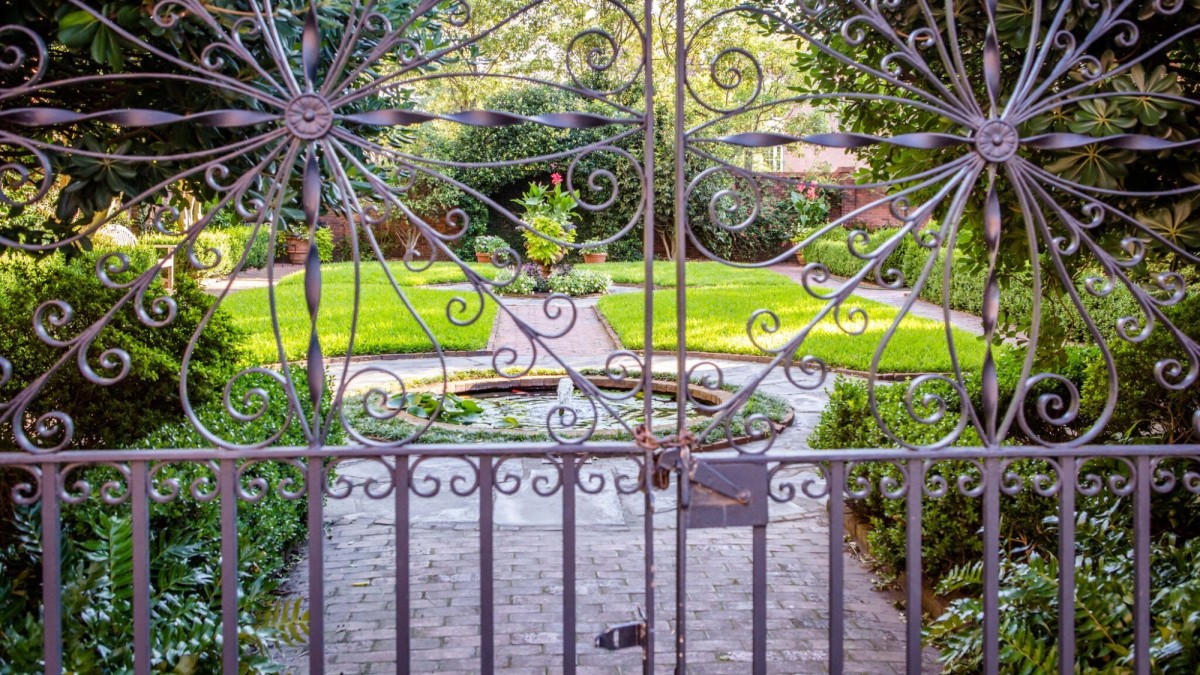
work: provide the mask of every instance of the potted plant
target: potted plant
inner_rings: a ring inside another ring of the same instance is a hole
[[[516,203],[524,207],[524,236],[527,259],[540,265],[545,276],[549,275],[551,265],[560,261],[566,252],[565,244],[575,243],[576,230],[572,220],[580,217],[575,211],[577,204],[571,193],[562,191],[563,176],[556,173],[551,176],[552,188],[538,183],[531,183],[528,189]]]
[[[327,226],[317,229],[317,240],[308,239],[308,232],[304,231],[296,232],[281,232],[276,241],[276,245],[282,245],[284,258],[291,264],[305,264],[308,260],[308,250],[312,249],[313,245],[317,245],[317,254],[320,258],[320,262],[326,263],[330,262],[334,253],[334,235]]]
[[[596,264],[605,262],[607,258],[607,245],[594,242],[587,242],[582,249],[584,263],[591,264]]]
[[[493,254],[506,248],[507,244],[504,240],[497,236],[489,235],[478,237],[475,241],[476,260],[481,263],[491,263]]]

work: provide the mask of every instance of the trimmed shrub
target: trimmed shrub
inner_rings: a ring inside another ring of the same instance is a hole
[[[155,670],[178,672],[217,672],[220,668],[220,502],[195,500],[189,492],[194,481],[207,480],[206,492],[215,488],[216,476],[208,469],[193,463],[169,464],[154,474],[155,490],[170,492],[168,480],[178,482],[182,494],[167,503],[150,503],[152,608],[156,621],[152,636]],[[63,539],[74,544],[63,549],[63,611],[79,620],[64,622],[64,665],[72,672],[126,672],[131,666],[132,625],[130,621],[132,581],[132,531],[127,507],[107,506],[95,498],[63,510]],[[288,566],[290,552],[306,538],[307,496],[288,501],[277,492],[289,480],[293,490],[304,484],[301,468],[285,462],[269,461],[243,466],[242,488],[254,493],[259,479],[267,486],[258,501],[239,504],[237,519],[239,538],[239,660],[245,673],[278,672],[269,652],[286,635],[302,635],[306,629],[302,611],[280,611],[283,603],[272,595]],[[41,659],[40,566],[37,507],[17,509],[4,524],[17,535],[0,548],[0,619],[8,629],[0,634],[0,672],[35,672]],[[266,438],[287,419],[288,400],[276,391],[263,415],[253,423],[240,423],[215,403],[197,409],[198,418],[210,429],[231,442],[252,443]],[[186,448],[210,446],[186,421],[163,426],[136,444],[136,448]],[[278,382],[259,374],[251,374],[234,383],[231,397],[238,402],[254,387],[279,391]],[[94,485],[117,476],[108,468],[81,469],[71,479],[86,478]],[[291,425],[277,444],[304,445],[305,441],[297,425]],[[306,389],[304,368],[292,369],[295,387]],[[340,427],[331,433],[330,444],[345,442]],[[302,415],[311,416],[311,408],[301,396]]]
[[[133,298],[114,314],[88,351],[88,362],[100,375],[115,376],[116,371],[103,369],[100,354],[109,348],[123,348],[130,356],[130,372],[121,382],[103,388],[85,380],[73,359],[53,375],[28,411],[33,416],[58,409],[72,415],[76,432],[72,447],[124,447],[159,425],[179,418],[182,410],[178,387],[182,355],[212,302],[193,280],[181,275],[171,296],[179,309],[172,323],[159,328],[148,327],[136,315]],[[58,339],[71,339],[102,318],[129,291],[104,287],[97,278],[96,267],[103,254],[89,252],[69,261],[58,255],[40,260],[21,255],[0,256],[0,354],[10,361],[14,370],[10,382],[0,389],[0,400],[9,400],[50,369],[65,351],[42,342],[31,329],[31,319],[40,305],[50,300],[65,302],[74,314],[64,326],[46,328]],[[240,356],[240,337],[229,314],[219,309],[199,337],[189,365],[189,391],[193,405],[201,405],[217,396],[233,372]],[[130,281],[138,271],[154,265],[154,251],[140,248],[123,251],[130,259],[130,270],[113,281]],[[168,296],[160,281],[153,282],[143,305],[150,318],[161,318],[155,312],[155,299]],[[0,451],[12,445],[12,429],[2,429]],[[136,415],[122,413],[136,409]]]
[[[1142,314],[1130,292],[1119,284],[1108,297],[1098,298],[1086,292],[1081,279],[1075,283],[1082,304],[1100,332],[1108,341],[1117,338],[1116,325],[1120,318]],[[1054,294],[1052,287],[1044,283],[1043,312],[1043,336],[1053,328],[1059,330],[1065,340],[1080,343],[1093,343],[1094,339],[1079,315],[1079,310],[1065,293]],[[849,230],[837,228],[823,236],[804,249],[806,261],[823,263],[833,275],[848,277],[857,273],[867,262],[853,255],[848,247]],[[966,258],[956,257],[950,278],[949,305],[951,309],[977,314],[981,314],[986,271],[971,266]],[[1001,293],[1001,325],[1021,326],[1029,323],[1033,305],[1032,289],[1034,285],[1029,273],[1000,277]],[[897,249],[885,262],[884,270],[897,269],[903,273],[906,284],[910,285],[918,279],[933,251],[922,247],[907,236]],[[943,302],[942,276],[945,252],[939,250],[930,276],[919,293],[920,298],[939,305]],[[872,232],[870,242],[857,247],[864,252],[873,250],[898,230],[885,228]],[[1048,270],[1049,261],[1043,261],[1043,269]],[[1080,275],[1080,279],[1090,273],[1099,273],[1093,270]],[[864,280],[874,282],[873,273]],[[1015,331],[1008,336],[1015,337]]]

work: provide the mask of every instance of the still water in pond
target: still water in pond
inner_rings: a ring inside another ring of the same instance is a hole
[[[480,419],[470,426],[477,427],[504,428],[513,426],[509,418],[516,421],[519,426],[514,428],[536,429],[545,427],[547,416],[558,403],[555,391],[546,389],[514,389],[495,392],[484,392],[468,395],[483,407]],[[610,409],[632,427],[641,421],[643,410],[643,400],[640,396],[619,400],[604,399]],[[653,395],[653,420],[674,420],[677,408],[674,394],[658,393]],[[578,412],[573,427],[584,428],[589,427],[593,418],[592,406],[580,391],[576,391],[568,404]],[[620,426],[598,401],[595,408],[600,412],[596,428],[614,428]],[[570,413],[560,417],[556,412],[555,428],[563,428],[570,420]],[[619,390],[602,389],[607,394],[618,395],[626,392]]]

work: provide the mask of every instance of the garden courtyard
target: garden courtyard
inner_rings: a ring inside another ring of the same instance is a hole
[[[905,666],[903,600],[857,543],[831,549],[826,499],[799,497],[772,505],[768,563],[770,660],[783,670],[807,673],[828,661],[828,556],[844,558],[848,669],[853,672],[901,673]],[[356,360],[345,375],[358,387],[389,386],[391,370],[411,380],[461,372],[487,374],[497,349],[513,347],[516,364],[530,364],[535,355],[512,317],[549,334],[561,333],[568,317],[554,321],[545,314],[545,297],[499,296],[498,304],[489,297],[476,324],[459,328],[445,321],[445,309],[454,297],[475,297],[459,266],[440,262],[419,273],[390,262],[390,274],[449,354],[443,359],[431,357],[415,320],[386,308],[397,292],[378,264],[362,266],[360,311],[372,328],[355,346]],[[392,500],[370,498],[366,486],[390,484],[392,471],[378,460],[349,461],[337,468],[351,495],[326,504],[326,651],[339,672],[395,672],[396,507]],[[562,494],[540,495],[533,486],[556,472],[542,459],[515,459],[504,466],[521,478],[517,492],[492,494],[491,516],[495,531],[497,667],[509,672],[554,672],[562,660]],[[446,493],[411,500],[404,537],[410,545],[411,667],[418,672],[475,672],[480,657],[479,616],[465,609],[478,600],[480,497]],[[641,493],[623,494],[618,478],[637,471],[629,460],[592,460],[581,473],[600,476],[601,491],[575,497],[579,673],[640,671],[640,653],[598,651],[591,643],[604,626],[635,619],[644,579],[644,506]],[[800,287],[801,267],[791,263],[737,273],[715,263],[688,263],[690,369],[702,362],[719,366],[731,386],[751,381],[767,360],[745,335],[745,307],[736,300],[752,293],[764,306],[784,308],[780,320],[801,326],[821,307]],[[689,545],[689,596],[697,602],[689,614],[692,662],[704,672],[744,673],[752,655],[749,531],[697,530]],[[601,369],[614,351],[643,349],[643,263],[606,263],[590,266],[614,280],[608,293],[574,298],[574,327],[537,354],[537,369]],[[855,338],[835,328],[813,336],[814,350],[837,371],[865,371],[880,335],[907,294],[865,284],[855,297],[874,322]],[[920,300],[901,327],[895,357],[883,361],[888,373],[947,370],[939,307]],[[827,387],[801,393],[779,372],[768,377],[758,389],[783,401],[793,414],[772,450],[804,449],[828,402]],[[656,282],[655,372],[674,373],[674,262],[654,264]],[[657,494],[653,523],[661,613],[672,608],[675,494],[670,490]],[[239,323],[257,336],[255,358],[266,362],[275,348],[266,316],[254,316],[269,289],[246,278],[228,301]],[[323,268],[325,304],[347,309],[353,266],[332,264]],[[284,312],[304,288],[302,269],[282,267],[277,303]],[[979,321],[968,313],[955,313],[955,335],[967,353],[978,348]],[[281,322],[288,358],[301,357],[308,326]],[[463,469],[457,460],[432,460],[421,477],[448,482]],[[309,565],[302,559],[286,587],[303,597]],[[815,466],[789,468],[787,479],[822,481]],[[348,316],[331,313],[321,335],[335,337]],[[306,670],[304,648],[285,649],[291,668]],[[657,650],[665,664],[672,654],[671,636],[660,631]],[[496,440],[485,429],[459,436],[481,442]],[[481,275],[496,275],[494,266],[477,264],[470,268]],[[734,450],[710,450],[712,456],[734,456]],[[927,650],[926,665],[934,670],[935,652]],[[219,293],[224,283],[214,280],[208,292]]]

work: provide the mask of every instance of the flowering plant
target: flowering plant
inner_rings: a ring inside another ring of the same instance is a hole
[[[562,188],[563,179],[560,174],[554,172],[551,176],[551,186],[547,186],[540,183],[531,183],[528,190],[515,203],[524,207],[526,222],[530,221],[532,217],[540,215],[548,216],[562,223],[569,229],[573,229],[572,220],[581,218],[576,211],[577,203],[574,197],[568,192],[564,192]]]
[[[828,221],[830,207],[828,199],[824,192],[812,185],[803,185],[800,189],[792,191],[789,196],[790,209],[794,216],[791,239],[792,243],[798,243],[808,237],[812,231]]]

